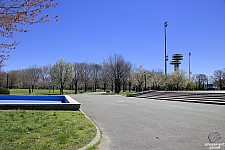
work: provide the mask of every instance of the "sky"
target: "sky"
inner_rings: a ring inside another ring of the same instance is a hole
[[[189,52],[191,53],[190,60],[192,74],[201,74],[212,75],[215,70],[221,69],[225,68],[225,0],[135,0],[57,0],[61,3],[57,7],[47,11],[53,16],[59,15],[59,21],[30,26],[23,26],[31,31],[27,33],[15,33],[14,39],[20,42],[16,49],[11,51],[9,60],[5,61],[6,66],[2,68],[5,71],[28,68],[34,65],[38,66],[53,65],[61,57],[72,63],[76,62],[101,63],[111,55],[118,54],[122,55],[126,61],[128,61],[137,66],[142,65],[146,70],[159,69],[164,70],[164,22],[168,20],[168,25],[166,29],[167,54],[169,58],[167,65],[168,74],[173,72],[173,67],[170,63],[173,54],[178,53],[183,55],[183,59],[180,68],[185,69],[188,73],[189,67]],[[2,38],[2,41],[6,40]]]

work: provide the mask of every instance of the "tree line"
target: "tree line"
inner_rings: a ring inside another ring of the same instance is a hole
[[[16,70],[12,70],[8,72],[0,71],[0,86],[8,88],[28,88],[32,90],[37,89],[50,89],[48,90],[60,89],[60,94],[63,94],[63,89],[69,89],[74,90],[75,94],[79,90],[86,92],[87,91],[95,91],[98,89],[113,91],[113,92],[118,93],[121,91],[134,90],[138,92],[146,90],[206,90],[209,83],[213,83],[218,90],[225,90],[225,68],[222,70],[215,70],[212,76],[208,76],[204,74],[194,74],[191,79],[189,79],[187,73],[184,69],[180,69],[167,75],[160,69],[154,69],[150,70],[144,69],[142,65],[134,65],[130,62],[125,60],[123,56],[118,54],[115,54],[110,56],[100,64],[95,63],[77,62],[72,63],[62,58],[59,59],[55,64],[51,65],[41,66],[41,67],[34,65],[25,69]]]

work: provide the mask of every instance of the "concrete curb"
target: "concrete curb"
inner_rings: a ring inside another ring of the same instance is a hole
[[[92,146],[101,140],[101,136],[99,127],[83,112],[80,108],[80,111],[84,114],[86,118],[90,120],[92,123],[92,125],[93,123],[97,131],[96,135],[94,139],[94,141],[93,139],[90,143],[83,147],[77,150],[85,150],[90,147]]]

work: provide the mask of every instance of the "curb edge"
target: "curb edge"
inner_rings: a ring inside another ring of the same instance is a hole
[[[85,150],[90,147],[94,145],[101,140],[101,136],[100,129],[99,128],[93,120],[92,120],[80,109],[79,111],[83,113],[87,119],[91,121],[92,125],[93,123],[97,131],[95,138],[90,142],[90,143],[83,147],[78,149],[79,150]]]

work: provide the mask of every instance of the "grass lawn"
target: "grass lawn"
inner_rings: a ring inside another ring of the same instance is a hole
[[[1,117],[0,126],[0,150],[7,150],[11,149],[16,150],[22,150],[26,149],[33,150],[47,150],[52,149],[56,150],[61,149],[72,150],[80,148],[88,144],[94,139],[97,132],[95,126],[79,111],[58,111],[24,110],[0,110],[0,119]],[[59,90],[51,91],[49,94],[49,90],[34,89],[34,91],[29,95],[40,95],[59,94]],[[29,89],[10,89],[10,95],[28,95]],[[74,90],[64,90],[64,94],[69,94],[74,93]]]
[[[40,89],[34,89],[33,93],[32,91],[30,95],[59,95],[60,93],[60,91],[58,90],[54,90],[54,94],[52,90],[51,90],[49,94],[49,90],[43,89],[44,90]],[[29,90],[27,89],[10,89],[10,95],[29,95],[29,92],[28,94]],[[137,92],[134,91],[129,91],[131,92],[127,91],[123,92],[121,90],[120,95],[122,95],[126,96],[128,94],[132,94]],[[74,94],[74,90],[64,90],[64,94]],[[103,93],[106,95],[113,95],[117,93],[112,92],[108,92],[110,93]],[[86,91],[88,92],[84,92],[86,93],[90,93],[90,91]],[[79,94],[81,94],[79,90],[78,93]],[[99,89],[98,93],[100,91]]]
[[[58,90],[54,90],[54,94],[52,90],[49,92],[49,90],[45,89],[34,89],[33,92],[32,91],[30,95],[59,95],[60,93],[60,91]],[[27,89],[10,89],[10,95],[29,95],[29,90]],[[73,90],[64,90],[64,94],[73,94],[76,92]],[[80,91],[78,91],[78,94],[80,94]]]
[[[53,150],[61,149],[72,150],[80,148],[84,146],[94,139],[96,132],[95,126],[79,111],[48,111],[26,110],[0,110],[0,119],[1,117],[0,126],[1,126],[0,131],[1,134],[0,139],[0,149],[3,150],[15,149],[16,150],[22,150],[26,149],[33,150],[44,150],[55,149]]]
[[[131,94],[138,93],[136,91],[132,91],[128,92],[130,91],[126,91],[124,92],[120,92],[120,94],[126,96],[127,94]]]

